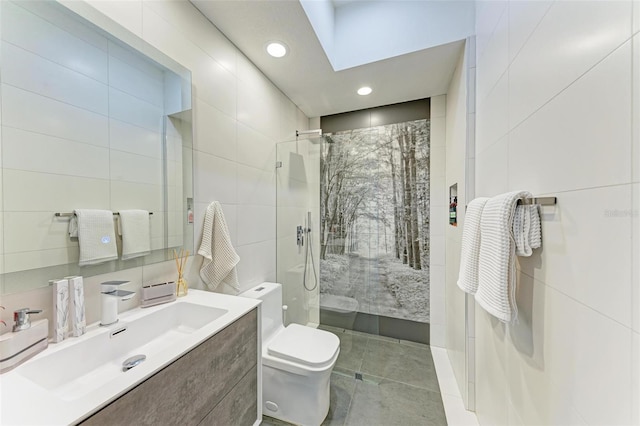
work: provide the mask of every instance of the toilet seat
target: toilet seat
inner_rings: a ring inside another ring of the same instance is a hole
[[[294,363],[304,367],[309,367],[314,370],[331,366],[335,359],[339,350],[340,341],[337,336],[329,332],[309,327],[296,324],[291,324],[275,336],[266,346],[266,352],[270,356]]]

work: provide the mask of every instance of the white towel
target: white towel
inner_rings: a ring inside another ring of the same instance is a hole
[[[541,224],[539,210],[539,205],[518,205],[515,211],[513,225],[513,231],[516,247],[516,255],[526,257],[531,256],[532,250],[541,246]]]
[[[481,236],[480,227],[482,212],[486,203],[490,198],[481,197],[473,200],[468,204],[464,218],[464,227],[462,233],[462,243],[459,274],[457,284],[465,293],[475,294],[478,287],[478,275],[479,257]]]
[[[126,260],[150,254],[151,250],[150,235],[150,227],[149,212],[145,210],[120,210],[118,224],[118,232],[122,237],[122,259]]]
[[[514,214],[518,199],[531,197],[531,193],[524,191],[516,191],[499,195],[488,200],[483,209],[481,221],[481,237],[479,259],[479,282],[475,299],[485,310],[503,322],[513,322],[517,317],[517,307],[515,301],[515,243],[512,232]]]
[[[75,216],[72,216],[69,227],[70,236],[74,236],[75,231],[79,241],[80,250],[79,265],[83,266],[97,264],[117,259],[117,250],[113,219],[113,213],[107,210],[75,209]]]
[[[213,290],[217,288],[220,283],[227,284],[239,292],[239,285],[237,276],[236,267],[240,259],[232,245],[230,235],[220,203],[214,200],[207,208],[205,216],[202,240],[198,253],[203,257],[203,261],[200,271],[200,275],[209,288]]]

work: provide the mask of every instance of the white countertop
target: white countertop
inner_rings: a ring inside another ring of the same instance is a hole
[[[118,325],[125,324],[176,303],[189,303],[226,309],[227,313],[189,334],[181,340],[179,345],[172,345],[124,374],[116,375],[114,379],[74,400],[64,400],[25,377],[20,371],[31,362],[49,356],[72,345],[77,345],[101,333],[108,334],[114,327],[101,327],[96,324],[89,327],[85,335],[75,338],[71,337],[57,344],[50,344],[47,349],[13,370],[0,375],[0,425],[63,425],[76,423],[86,418],[120,396],[224,328],[260,304],[259,300],[220,294],[197,290],[190,290],[188,295],[170,303],[149,308],[137,308],[120,314]],[[73,369],[71,362],[66,368]]]

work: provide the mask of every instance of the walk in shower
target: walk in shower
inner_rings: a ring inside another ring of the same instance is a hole
[[[277,280],[283,284],[285,303],[288,307],[285,316],[286,323],[320,324],[424,342],[428,342],[429,304],[429,233],[430,184],[429,119],[421,119],[372,127],[339,131],[317,137],[279,143],[277,149]]]

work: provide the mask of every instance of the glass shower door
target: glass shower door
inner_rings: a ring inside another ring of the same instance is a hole
[[[321,139],[303,139],[277,143],[276,154],[276,201],[277,223],[276,272],[277,280],[283,286],[283,304],[287,307],[284,314],[285,325],[292,323],[314,326],[319,325],[319,198],[320,155]]]

